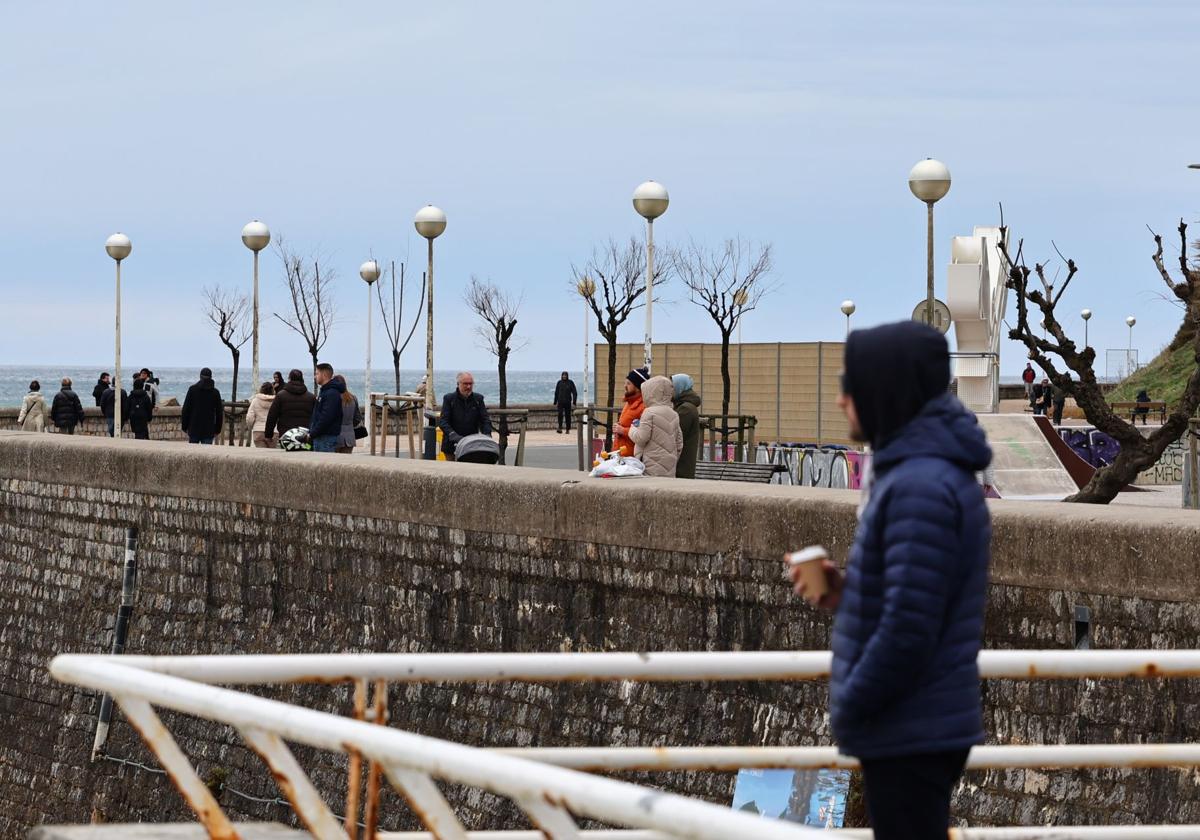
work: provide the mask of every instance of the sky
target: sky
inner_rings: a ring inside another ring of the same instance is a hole
[[[131,236],[134,251],[123,267],[123,356],[128,366],[227,365],[228,355],[202,313],[202,288],[215,284],[250,292],[251,255],[240,242],[241,226],[257,217],[303,252],[319,252],[335,272],[339,319],[323,355],[337,366],[360,367],[365,357],[366,293],[356,269],[367,257],[403,261],[419,276],[425,245],[412,228],[413,212],[430,202],[446,211],[449,228],[436,242],[436,364],[440,369],[490,366],[462,300],[472,274],[522,299],[515,369],[577,369],[582,357],[582,303],[569,292],[572,264],[583,264],[595,244],[642,233],[629,199],[636,184],[654,178],[670,189],[670,209],[654,226],[659,249],[693,240],[712,246],[731,236],[773,245],[776,292],[744,322],[744,341],[841,340],[843,298],[857,301],[856,327],[909,317],[925,288],[925,212],[906,186],[910,166],[929,155],[949,165],[954,185],[937,207],[936,283],[943,296],[951,236],[1005,219],[1031,259],[1052,260],[1054,243],[1081,266],[1062,309],[1092,308],[1091,343],[1098,348],[1125,348],[1127,314],[1138,318],[1132,341],[1146,360],[1171,337],[1180,316],[1161,296],[1147,225],[1167,234],[1169,260],[1179,218],[1196,219],[1200,198],[1200,124],[1194,47],[1200,8],[1195,2],[794,2],[416,3],[216,2],[184,4],[116,1],[6,5],[0,36],[0,219],[4,233],[0,364],[104,363],[113,355],[114,271],[102,244],[117,229]],[[304,343],[269,315],[288,306],[279,259],[267,250],[262,263],[263,366],[305,366]],[[678,286],[655,309],[656,341],[719,340],[716,328]],[[1001,372],[1014,375],[1025,363],[1020,346],[1005,342]],[[405,355],[404,367],[423,366],[423,327]],[[640,312],[622,329],[621,341],[640,342],[644,323]],[[372,355],[382,365],[389,348],[377,321]]]

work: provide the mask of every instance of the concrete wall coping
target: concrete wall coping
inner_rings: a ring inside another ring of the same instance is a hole
[[[320,454],[0,431],[0,478],[50,483],[370,517],[533,538],[563,539],[700,554],[728,553],[774,563],[785,551],[822,541],[836,560],[843,561],[854,530],[857,491],[669,479],[592,479],[575,472]],[[1056,502],[993,502],[993,582],[1177,601],[1200,599],[1200,576],[1195,573],[1200,550],[1200,514],[1180,510],[1064,504]]]

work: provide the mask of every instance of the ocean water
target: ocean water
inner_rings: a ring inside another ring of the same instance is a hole
[[[58,391],[62,377],[69,376],[85,407],[93,405],[91,393],[100,372],[111,372],[111,367],[75,365],[0,366],[0,407],[9,408],[19,406],[32,380],[37,379],[48,400]],[[561,371],[511,371],[507,372],[509,404],[550,403]],[[157,368],[153,373],[160,381],[161,397],[176,397],[181,402],[189,386],[198,380],[199,367],[191,368]],[[492,405],[498,404],[498,374],[494,368],[473,370],[475,389]],[[390,368],[372,367],[371,390],[377,392],[394,390],[394,371]],[[360,395],[364,393],[364,369],[344,369],[337,371],[345,376],[351,392]],[[213,368],[214,379],[224,398],[229,399],[231,394],[232,368]],[[453,389],[457,371],[435,370],[435,391],[440,395]],[[425,371],[401,369],[401,386],[404,391],[415,389]],[[238,398],[245,399],[253,392],[249,387],[250,369],[248,364],[239,370]],[[131,386],[133,373],[140,368],[130,368],[122,371],[122,385],[127,391]],[[574,371],[570,373],[577,387],[582,390],[582,374]],[[275,368],[263,368],[260,373],[264,379],[269,379]],[[306,372],[306,384],[312,388],[311,373]]]

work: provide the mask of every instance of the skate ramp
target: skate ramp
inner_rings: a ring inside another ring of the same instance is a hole
[[[1078,487],[1032,416],[993,414],[980,414],[978,419],[993,450],[994,487],[1002,499],[1017,499],[1058,500],[1076,492]]]

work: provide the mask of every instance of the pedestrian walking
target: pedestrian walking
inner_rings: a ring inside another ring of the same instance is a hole
[[[456,390],[444,395],[441,411],[437,423],[442,432],[442,450],[447,461],[454,461],[455,449],[459,440],[469,435],[478,434],[492,435],[493,429],[483,397],[473,391],[474,385],[473,375],[468,372],[459,372],[456,378]]]
[[[946,391],[950,379],[948,350],[944,337],[924,324],[905,322],[852,332],[846,344],[840,404],[847,417],[851,438],[873,445],[872,470],[844,577],[830,561],[823,561],[828,590],[816,603],[835,612],[832,643],[831,726],[840,751],[860,759],[867,807],[876,840],[944,840],[948,832],[950,795],[961,774],[970,748],[984,740],[978,658],[983,630],[991,531],[988,511],[975,474],[989,466],[992,454],[974,415]],[[797,565],[790,570],[798,595],[807,592]]]
[[[618,420],[614,427],[613,452],[626,457],[634,456],[635,445],[628,435],[634,421],[640,418],[645,408],[641,390],[642,386],[650,377],[645,367],[629,371],[624,384],[624,404]]]
[[[1025,391],[1026,399],[1030,401],[1031,407],[1033,404],[1033,389],[1036,378],[1036,374],[1032,367],[1031,363],[1027,362],[1026,367],[1021,376]]]
[[[272,438],[268,438],[265,433],[268,417],[276,397],[276,391],[273,382],[264,382],[260,387],[260,391],[251,398],[245,416],[245,424],[251,430],[253,445],[257,448],[274,448],[274,442]]]
[[[222,397],[214,382],[211,370],[206,367],[201,369],[198,381],[189,387],[181,411],[181,428],[188,436],[189,443],[196,444],[212,445],[223,427],[224,411]]]
[[[315,382],[318,388],[318,392],[309,424],[309,435],[314,452],[335,452],[341,433],[343,411],[341,397],[347,391],[343,379],[334,380],[334,368],[329,363],[319,363],[315,371]]]
[[[114,415],[117,395],[110,381],[107,389],[101,396],[100,405],[101,411],[107,422],[107,430],[110,437],[118,436],[115,429],[115,419]],[[122,434],[129,420],[128,401],[128,394],[123,387],[120,392],[122,426],[120,433]]]
[[[683,446],[677,462],[675,475],[679,478],[694,479],[701,438],[699,410],[701,403],[701,396],[694,391],[693,380],[689,375],[680,373],[672,376],[674,396],[673,405],[678,416],[683,442]]]
[[[150,392],[147,388],[147,378],[142,377],[135,379],[129,399],[129,421],[136,440],[149,440],[149,425],[154,415],[154,404]]]
[[[30,384],[28,393],[23,399],[21,408],[18,415],[17,423],[23,431],[44,432],[46,423],[47,411],[44,397],[40,392],[40,383],[34,379]]]
[[[272,383],[273,393],[276,394],[283,390],[286,384],[281,372],[279,371],[274,371],[272,379]]]
[[[101,407],[103,394],[110,386],[110,373],[104,372],[100,374],[92,393],[97,407]]]
[[[339,381],[345,389],[341,397],[342,405],[342,420],[336,452],[340,454],[352,454],[357,442],[359,428],[365,433],[364,422],[364,416],[357,397],[350,392],[344,378],[340,375],[336,375],[334,379]]]
[[[1035,397],[1034,410],[1035,415],[1045,416],[1050,412],[1052,405],[1052,388],[1048,378],[1043,378],[1042,382],[1034,386],[1034,393]]]
[[[683,444],[679,418],[673,407],[674,387],[671,380],[664,376],[654,376],[641,387],[644,409],[640,417],[634,421],[629,434],[635,445],[635,456],[644,463],[646,476],[675,477],[677,463]]]
[[[1061,426],[1065,403],[1067,395],[1065,390],[1055,383],[1051,389],[1051,398],[1053,414],[1052,422],[1056,426]]]
[[[278,392],[269,409],[264,434],[266,440],[280,440],[285,433],[295,428],[306,427],[312,416],[317,397],[306,388],[302,370],[293,369],[289,372],[287,384]]]
[[[52,401],[50,415],[52,421],[60,433],[71,435],[75,434],[76,426],[83,421],[85,414],[79,397],[72,389],[72,380],[68,377],[64,377],[61,381],[61,388]]]
[[[572,410],[577,402],[578,394],[574,382],[570,379],[568,371],[563,371],[560,378],[555,387],[554,400],[557,416],[557,433],[563,433],[565,423],[565,431],[570,434]]]

